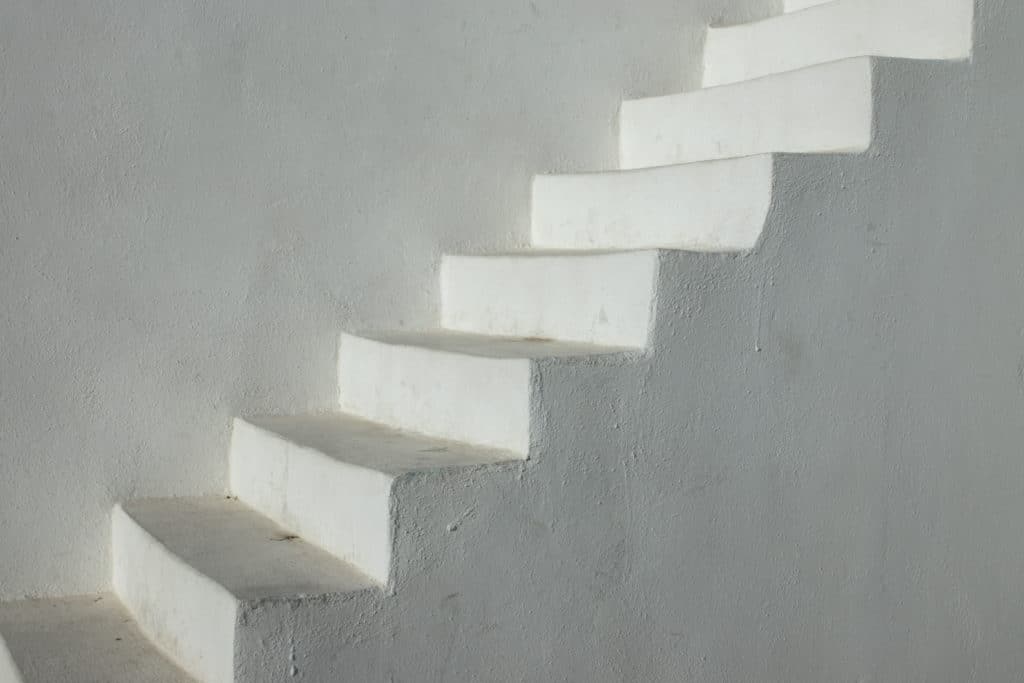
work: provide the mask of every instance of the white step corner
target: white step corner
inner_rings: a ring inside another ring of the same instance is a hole
[[[703,86],[710,87],[738,82],[843,59],[862,56],[943,60],[965,59],[970,56],[973,38],[973,0],[833,0],[809,10],[793,12],[751,23],[709,29],[705,43]]]
[[[239,642],[268,641],[274,634],[258,631],[283,627],[259,616],[260,610],[270,610],[283,601],[293,606],[309,598],[314,609],[329,609],[325,596],[365,593],[376,589],[373,580],[287,532],[239,502],[221,497],[136,501],[115,507],[113,518],[113,582],[115,591],[148,637],[203,683],[233,683],[253,658],[265,657],[268,653],[244,652]],[[257,629],[256,635],[242,632],[246,629]],[[278,661],[288,656],[278,652]],[[270,649],[281,650],[280,642]]]
[[[550,339],[599,345],[642,348],[648,343],[659,258],[658,251],[586,252],[542,252],[530,251],[512,254],[480,256],[446,255],[441,270],[442,327],[460,332],[511,337]]]
[[[517,459],[514,453],[474,448],[405,433],[343,414],[235,419],[230,452],[231,492],[245,503],[333,555],[361,569],[380,584],[389,584],[392,578],[394,509],[404,501],[395,500],[396,482],[407,477],[413,482],[402,490],[402,496],[437,496],[435,479],[426,475],[434,471],[489,466]]]
[[[566,249],[604,249],[657,248],[704,252],[732,252],[753,249],[760,237],[772,200],[774,163],[770,154],[634,170],[579,174],[537,176],[533,182],[532,241],[539,248]]]
[[[535,362],[543,359],[588,356],[620,352],[624,349],[532,339],[508,339],[443,331],[386,333],[360,336],[345,333],[341,335],[338,360],[339,404],[340,411],[401,430],[508,451],[523,459],[529,456],[532,398]]]
[[[620,160],[622,168],[642,168],[771,153],[853,153],[865,151],[871,145],[873,130],[873,59],[853,58],[729,85],[666,96],[627,101],[622,104],[620,128]]]

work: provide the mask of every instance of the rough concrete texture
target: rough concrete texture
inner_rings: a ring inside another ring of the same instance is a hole
[[[502,4],[460,0],[445,3],[234,0],[167,3],[117,0],[9,0],[0,6],[0,371],[0,598],[92,592],[109,584],[109,515],[114,502],[139,497],[221,492],[226,482],[225,454],[233,416],[332,408],[335,394],[334,360],[338,330],[426,325],[437,317],[437,269],[442,252],[499,250],[523,245],[529,233],[529,190],[533,173],[614,165],[616,112],[623,97],[655,94],[698,83],[702,26],[710,19],[764,16],[781,4],[752,0],[526,0]]]

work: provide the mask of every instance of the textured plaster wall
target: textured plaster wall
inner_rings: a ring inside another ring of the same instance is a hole
[[[551,631],[545,680],[770,682],[945,683],[1016,681],[1024,670],[1024,592],[1022,588],[1024,495],[1024,313],[1024,235],[1019,214],[1024,110],[1024,56],[1018,38],[1024,30],[1024,5],[1013,0],[982,0],[977,4],[976,55],[969,65],[885,61],[877,68],[877,138],[867,154],[855,157],[785,157],[778,163],[776,201],[762,243],[753,254],[735,257],[670,253],[663,262],[654,349],[638,368],[631,365],[552,370],[543,378],[543,401],[538,416],[546,435],[519,493],[533,504],[520,523],[540,557],[516,560],[519,598],[514,604]],[[557,582],[533,589],[536,576],[557,575]]]
[[[1014,0],[980,0],[975,60],[959,65],[882,64],[877,141],[866,156],[780,161],[777,203],[760,249],[742,258],[677,254],[664,257],[654,349],[637,362],[545,366],[539,391],[537,449],[521,473],[452,486],[451,495],[413,502],[421,517],[459,520],[449,544],[422,554],[414,521],[400,531],[398,588],[345,651],[359,680],[918,682],[1011,681],[1022,671],[1024,516],[1024,312],[1024,235],[1020,221],[1024,6]],[[0,538],[0,596],[90,590],[107,582],[107,515],[116,498],[221,490],[230,415],[329,407],[336,334],[342,327],[422,324],[434,319],[434,270],[441,251],[501,248],[525,240],[529,175],[535,171],[608,166],[614,157],[614,115],[621,95],[663,92],[693,82],[702,21],[725,11],[716,2],[536,2],[488,6],[477,3],[253,3],[126,6],[106,3],[8,2],[0,12]]]
[[[293,411],[331,406],[336,335],[341,328],[426,325],[435,319],[435,269],[441,251],[493,249],[523,243],[527,231],[529,178],[538,171],[609,166],[615,158],[614,119],[620,97],[669,91],[694,78],[702,25],[709,17],[765,13],[770,3],[660,0],[524,0],[513,2],[358,0],[128,2],[124,0],[7,0],[0,5],[0,428],[0,598],[86,591],[107,585],[108,517],[112,502],[129,497],[221,491],[230,415]]]
[[[539,373],[535,452],[522,473],[486,480],[420,504],[415,520],[435,516],[460,522],[449,543],[417,554],[415,521],[399,536],[399,583],[364,652],[350,651],[361,680],[641,681],[739,683],[1001,683],[1019,680],[1024,669],[1024,540],[1019,530],[1024,509],[1024,310],[1016,303],[1024,289],[1024,233],[1019,216],[1024,100],[1023,5],[1015,0],[982,0],[977,4],[976,55],[969,64],[879,63],[875,143],[863,157],[784,157],[778,162],[776,200],[760,247],[744,257],[668,253],[663,259],[653,349],[642,358],[546,364]]]

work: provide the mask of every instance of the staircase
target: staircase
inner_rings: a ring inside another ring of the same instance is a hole
[[[810,155],[876,152],[893,73],[915,67],[901,60],[965,60],[971,55],[974,5],[968,0],[787,0],[785,14],[758,22],[708,30],[702,90],[624,102],[620,114],[620,171],[538,176],[533,184],[532,249],[499,255],[448,255],[441,264],[441,330],[342,334],[338,351],[338,414],[236,419],[230,449],[230,495],[208,498],[125,501],[112,517],[113,594],[13,603],[0,607],[0,683],[149,683],[193,680],[211,683],[299,680],[362,683],[386,679],[377,640],[386,639],[393,606],[429,567],[463,566],[470,574],[481,558],[461,525],[477,524],[477,534],[503,533],[517,543],[509,511],[528,503],[516,497],[520,484],[544,458],[559,458],[543,441],[552,424],[544,401],[569,400],[601,405],[603,396],[583,390],[559,393],[561,377],[585,378],[608,368],[627,373],[651,353],[657,314],[671,314],[665,298],[675,273],[664,265],[673,251],[737,255],[757,249],[766,226],[777,223],[794,181],[814,172]]]

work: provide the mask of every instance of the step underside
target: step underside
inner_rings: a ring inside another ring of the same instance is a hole
[[[194,683],[194,679],[184,672],[148,641],[115,595],[96,595],[50,600],[31,600],[0,605],[0,683]]]

